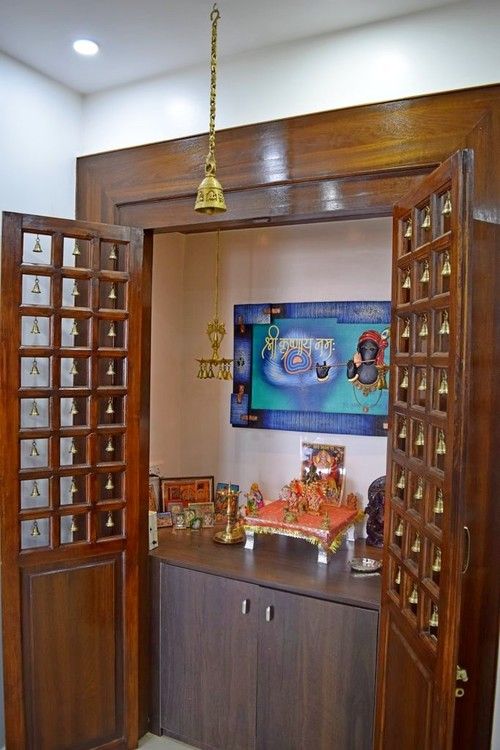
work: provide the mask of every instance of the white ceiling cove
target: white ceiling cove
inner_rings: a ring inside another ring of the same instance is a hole
[[[0,0],[0,50],[81,93],[90,93],[203,62],[208,60],[211,0],[178,0],[177,4],[168,0]],[[219,25],[219,55],[231,55],[262,47],[366,24],[453,3],[457,0],[312,0],[220,0],[218,6],[222,16]],[[72,51],[72,42],[78,38],[89,38],[99,43],[101,50],[95,58],[81,58]]]

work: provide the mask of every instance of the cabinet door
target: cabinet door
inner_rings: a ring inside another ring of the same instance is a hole
[[[258,587],[253,585],[168,565],[162,565],[161,586],[161,724],[163,731],[170,735],[201,747],[219,750],[252,750],[255,746],[256,676],[257,656],[256,624]]]
[[[375,669],[378,613],[372,611],[271,590],[262,589],[259,610],[259,649],[257,715],[257,746],[259,750],[331,750],[337,748],[344,750],[369,750],[372,746],[372,737],[375,685]]]

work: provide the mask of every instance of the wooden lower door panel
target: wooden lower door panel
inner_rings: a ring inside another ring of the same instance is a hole
[[[29,687],[25,701],[29,747],[39,750],[84,750],[103,746],[123,736],[123,724],[121,687],[122,609],[117,595],[120,585],[120,555],[107,559],[65,564],[58,569],[27,568],[22,571],[23,603],[23,657],[25,684]]]
[[[258,697],[257,702],[257,750],[370,750],[372,746],[378,612],[262,588],[259,621]]]
[[[255,750],[257,648],[257,627],[256,622],[259,586],[168,565],[161,565],[161,623],[160,628],[161,650],[161,728],[167,734],[207,750]]]

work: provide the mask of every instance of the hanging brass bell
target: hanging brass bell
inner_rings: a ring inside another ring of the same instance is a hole
[[[33,457],[37,457],[40,455],[38,450],[36,441],[34,440],[33,439],[30,452],[30,456]]]
[[[69,492],[70,492],[71,495],[77,494],[78,492],[78,488],[74,479],[75,478],[72,478]]]
[[[40,241],[39,235],[37,235],[36,238],[35,243],[33,248],[33,252],[36,253],[41,253],[43,252]]]
[[[111,320],[107,336],[111,338],[115,338],[116,336],[115,324],[113,320],[112,322]]]
[[[105,484],[105,489],[109,491],[114,489],[114,484],[112,479],[112,475],[109,473],[107,477],[106,486]]]
[[[447,395],[448,393],[448,384],[447,375],[445,371],[443,371],[441,375],[441,378],[439,387],[438,391],[439,395]]]
[[[433,509],[434,513],[439,515],[444,513],[444,506],[443,493],[441,489],[438,489],[435,503]]]
[[[33,359],[33,361],[32,366],[30,371],[30,375],[40,375],[40,373],[36,359]]]
[[[75,360],[73,360],[73,362],[69,372],[70,375],[77,375],[78,373],[78,371]]]
[[[406,424],[406,420],[407,419],[403,420],[402,426],[398,435],[398,438],[403,439],[405,439],[407,436],[407,429]]]
[[[411,275],[409,270],[408,270],[404,279],[402,286],[403,289],[410,289],[411,287]]]
[[[432,564],[432,568],[433,572],[437,572],[437,573],[441,571],[441,553],[440,549],[436,549],[434,560]]]
[[[421,550],[421,543],[419,535],[417,534],[411,547],[411,551],[415,553],[419,553]]]
[[[404,532],[404,528],[403,523],[404,522],[400,521],[394,533],[395,536],[398,537],[402,537]]]
[[[105,450],[106,452],[110,453],[114,452],[115,449],[114,448],[112,437],[110,436],[107,441],[106,447]]]
[[[422,317],[422,324],[419,331],[419,336],[422,338],[426,338],[428,335],[428,333],[427,316],[424,314]]]
[[[403,389],[408,389],[409,385],[408,373],[408,369],[406,367],[403,373],[403,377],[400,384],[400,388]]]
[[[420,278],[420,282],[423,283],[428,283],[430,279],[429,264],[430,263],[426,260],[424,263],[424,269]]]
[[[416,489],[414,493],[413,498],[416,500],[420,500],[424,497],[423,496],[424,481],[422,477],[419,477],[418,480]]]
[[[407,220],[403,237],[406,239],[411,239],[412,235],[412,222],[411,218]]]
[[[418,426],[417,434],[415,440],[415,445],[418,446],[424,446],[425,442],[425,436],[424,429],[422,423],[419,423]]]
[[[29,416],[33,417],[37,417],[39,416],[39,412],[38,407],[36,400],[34,400],[30,411]]]
[[[452,205],[451,200],[450,191],[447,191],[443,207],[441,211],[442,215],[445,216],[449,216],[452,212]]]
[[[220,183],[215,176],[215,174],[206,174],[199,186],[197,192],[197,196],[195,204],[195,211],[210,215],[216,213],[221,213],[227,210],[222,187]]]
[[[30,495],[32,497],[39,497],[41,493],[40,494],[38,483],[35,479],[33,483]]]
[[[399,489],[405,489],[406,483],[405,473],[403,469],[400,475],[398,482],[396,486]]]
[[[106,410],[106,414],[114,414],[115,412],[113,405],[113,399],[111,398],[109,398],[107,404]]]
[[[80,294],[76,280],[75,279],[73,286],[71,294],[74,297],[79,296]]]
[[[444,434],[442,430],[440,430],[438,434],[438,441],[436,447],[436,454],[441,455],[445,455],[446,453],[446,446]]]
[[[437,629],[439,624],[438,612],[438,608],[437,605],[433,605],[432,613],[430,618],[429,620],[429,624],[430,628]]]
[[[116,243],[114,245],[113,243],[109,256],[109,260],[117,260],[118,258],[117,251],[118,247]]]
[[[421,392],[425,392],[427,389],[427,382],[425,369],[424,371],[421,375],[419,384],[417,388],[417,390]]]
[[[73,515],[70,528],[70,532],[74,534],[74,533],[78,532],[79,528],[77,524],[74,516]]]
[[[114,376],[116,373],[115,374],[114,361],[112,360],[110,360],[107,370],[106,375],[110,376]]]
[[[41,535],[38,524],[36,520],[34,520],[33,523],[30,533],[32,537],[37,537]]]
[[[445,251],[443,258],[443,263],[441,271],[441,275],[444,277],[450,276],[451,274],[451,266],[450,262],[449,253]]]
[[[417,588],[418,587],[414,586],[410,595],[408,598],[409,603],[415,606],[418,602],[418,593]]]
[[[430,208],[431,207],[427,206],[424,209],[424,216],[423,220],[420,227],[426,230],[430,229],[431,225],[431,215]]]
[[[116,285],[112,283],[110,291],[108,295],[108,299],[115,300],[117,299],[116,289]]]
[[[33,287],[31,291],[32,294],[41,294],[41,290],[38,277],[36,277],[35,280]]]
[[[442,323],[439,330],[439,334],[442,335],[446,335],[450,333],[450,329],[449,322],[448,313],[445,309],[445,311],[443,311],[443,318]]]
[[[78,241],[76,240],[75,239],[74,248],[71,255],[76,256],[82,255],[81,254],[81,253]]]
[[[115,524],[113,518],[111,510],[110,512],[109,510],[106,523],[106,527],[109,528],[113,528]]]
[[[38,322],[38,318],[34,318],[33,324],[31,330],[31,334],[37,335],[41,333]]]
[[[74,336],[74,337],[78,336],[79,333],[76,320],[73,320],[73,322],[72,327],[70,331],[70,335]]]
[[[70,415],[73,416],[78,414],[78,408],[77,408],[75,400],[73,399],[71,404],[70,411]]]
[[[78,451],[75,444],[74,440],[72,437],[71,442],[68,451],[71,455],[76,455]]]
[[[410,323],[409,318],[405,319],[405,323],[403,331],[401,335],[401,338],[405,339],[406,338],[410,338]]]
[[[397,586],[399,586],[401,583],[401,569],[398,565],[396,575],[394,581]]]

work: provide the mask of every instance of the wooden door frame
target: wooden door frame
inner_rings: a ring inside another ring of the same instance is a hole
[[[470,132],[481,130],[480,122],[500,120],[500,84],[302,116],[224,130],[218,133],[218,176],[224,188],[228,213],[209,217],[194,213],[195,192],[201,176],[207,147],[206,134],[82,157],[77,160],[76,216],[81,219],[143,227],[148,235],[146,262],[151,265],[152,233],[178,231],[185,233],[354,218],[390,216],[393,204],[456,150],[471,145]],[[487,750],[493,712],[497,643],[492,636],[498,628],[498,590],[492,563],[481,566],[481,589],[476,591],[473,616],[482,626],[473,628],[474,644],[469,650],[471,679],[483,682],[480,695],[481,718],[490,725],[473,746],[479,750]],[[484,493],[481,550],[495,547],[495,530],[486,523],[490,502]],[[483,493],[498,486],[498,468],[490,460],[487,479],[481,482]],[[500,173],[500,157],[492,147],[490,178]],[[149,416],[146,404],[141,415],[141,426],[147,431]],[[481,643],[481,632],[490,634],[486,644]],[[149,310],[151,300],[147,293],[143,302]],[[140,711],[145,726],[146,702]],[[463,724],[473,732],[471,717]],[[147,472],[147,457],[143,455],[143,471]],[[475,459],[479,458],[477,450],[470,451]],[[466,479],[468,491],[472,483]]]

